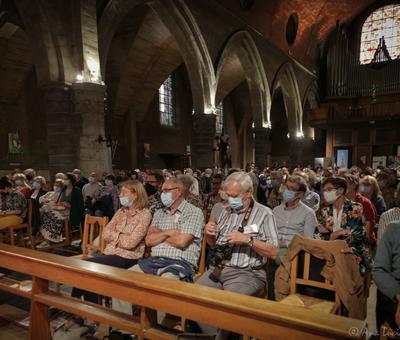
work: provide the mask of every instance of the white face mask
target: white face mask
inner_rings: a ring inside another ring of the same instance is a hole
[[[105,183],[107,186],[112,186],[113,185],[113,181],[109,179],[107,179],[106,178]]]
[[[324,191],[323,196],[324,194],[324,199],[327,203],[331,203],[335,202],[338,197],[337,192],[337,190],[332,190],[330,191]]]
[[[55,192],[60,192],[61,190],[61,188],[57,186],[54,186],[53,188]]]
[[[120,197],[120,202],[123,207],[127,207],[127,208],[131,206],[133,202],[127,197]]]
[[[90,183],[94,183],[95,182],[95,178],[91,176],[88,178],[89,182]]]

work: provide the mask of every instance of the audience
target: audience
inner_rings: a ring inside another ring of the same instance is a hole
[[[128,270],[146,273],[177,280],[191,281],[194,272],[198,265],[204,220],[201,210],[186,201],[184,197],[185,188],[182,182],[176,178],[171,178],[166,180],[162,187],[161,199],[165,209],[158,209],[154,215],[147,235],[145,241],[147,246],[151,248],[151,256],[139,261],[138,264]],[[132,314],[132,308],[130,303],[113,298],[112,307],[115,309],[128,314]]]
[[[26,216],[27,210],[27,201],[25,197],[19,190],[15,189],[10,181],[6,178],[2,178],[0,181],[0,230],[1,230],[10,226],[22,224]]]
[[[399,335],[400,325],[400,235],[399,231],[400,225],[400,221],[396,221],[387,226],[378,245],[373,267],[372,272],[374,281],[378,288],[377,292],[376,315],[377,330],[379,330],[382,324],[387,321],[392,329]]]
[[[284,180],[284,176],[283,171],[279,170],[277,171],[272,171],[270,175],[270,179],[271,187],[266,193],[267,197],[267,206],[268,206],[272,209],[281,204],[282,198],[280,189],[282,184]]]
[[[143,257],[145,250],[145,244],[144,240],[151,220],[151,214],[148,208],[146,208],[148,201],[148,197],[142,184],[136,180],[127,181],[122,184],[121,191],[119,198],[122,207],[116,213],[112,220],[106,226],[101,236],[106,244],[103,254],[86,260],[86,261],[103,264],[126,269],[135,265],[139,259]],[[98,297],[96,294],[74,288],[72,292],[72,297],[79,297],[83,296],[86,301],[98,303]]]
[[[363,275],[371,269],[371,249],[376,240],[375,228],[378,224],[378,248],[373,269],[374,279],[378,287],[377,308],[378,328],[386,319],[394,330],[400,323],[400,308],[397,302],[400,290],[396,285],[399,280],[397,270],[397,231],[400,219],[400,198],[395,196],[395,188],[398,182],[395,169],[381,168],[377,169],[353,167],[349,170],[335,166],[316,169],[296,167],[292,172],[285,166],[260,169],[248,166],[251,173],[246,174],[238,169],[207,169],[203,171],[186,168],[183,175],[180,170],[120,170],[116,179],[113,174],[103,173],[101,179],[95,171],[86,179],[78,168],[71,173],[56,173],[52,192],[46,192],[46,178],[36,175],[35,169],[17,170],[12,173],[13,182],[4,177],[0,181],[0,229],[22,223],[27,213],[27,198],[32,200],[32,228],[34,235],[38,229],[43,240],[36,248],[41,249],[63,241],[65,223],[75,226],[82,225],[85,201],[88,214],[99,216],[108,216],[111,220],[102,235],[106,245],[104,252],[88,261],[189,282],[198,268],[203,230],[206,237],[209,267],[196,283],[202,285],[249,295],[256,295],[268,284],[268,298],[273,299],[275,271],[296,234],[327,240],[346,240]],[[98,295],[73,288],[72,295],[98,304]],[[113,309],[132,314],[132,304],[113,298]],[[228,338],[228,332],[201,325],[202,331],[217,333],[219,339]],[[143,258],[146,244],[150,249],[151,257]],[[274,259],[268,263],[268,281],[265,271],[266,258]],[[224,182],[226,171],[230,175]],[[208,222],[204,228],[204,216]]]
[[[105,175],[104,180],[105,185],[100,187],[94,192],[94,196],[90,203],[88,207],[91,215],[100,216],[106,216],[111,219],[116,211],[118,210],[119,204],[118,191],[119,193],[118,186],[115,184],[116,180],[114,175]]]
[[[192,176],[179,174],[177,177],[183,184],[184,186],[184,196],[185,200],[198,208],[202,209],[203,205],[202,200],[201,202],[200,196],[194,194],[191,189],[197,180]]]
[[[147,175],[145,188],[147,193],[149,197],[149,203],[148,205],[152,215],[153,217],[156,210],[157,210],[163,207],[163,205],[161,199],[161,189],[164,182],[164,178],[160,173],[154,172],[152,172]]]
[[[386,204],[381,194],[376,178],[371,175],[364,175],[360,180],[359,190],[361,194],[370,200],[373,204],[376,210],[377,214],[376,222],[377,224],[382,213],[386,211]]]
[[[33,179],[32,188],[32,189],[29,195],[32,203],[32,222],[31,220],[32,228],[32,234],[35,236],[38,231],[41,223],[40,218],[40,198],[48,192],[45,190],[46,182],[45,178],[42,176],[37,176]]]
[[[215,222],[208,222],[205,228],[205,235],[208,245],[213,248],[210,257],[211,267],[195,282],[197,284],[247,295],[256,295],[264,288],[266,281],[266,274],[263,266],[267,258],[275,258],[278,253],[278,235],[275,220],[270,209],[256,202],[253,198],[253,183],[249,175],[243,172],[232,173],[226,180],[224,190],[228,197],[229,206],[224,210]],[[218,332],[217,330],[206,325],[199,325],[203,332],[210,333]],[[230,333],[219,329],[217,339],[227,339]]]
[[[376,236],[375,227],[377,216],[375,207],[369,199],[362,195],[358,191],[359,183],[359,179],[355,175],[349,174],[345,174],[344,177],[347,183],[347,190],[346,197],[350,200],[358,203],[362,205],[363,209],[363,215],[366,228],[367,235],[370,243],[373,244],[376,242]]]
[[[278,232],[279,246],[280,249],[279,256],[281,256],[286,253],[288,247],[296,234],[312,238],[318,223],[315,213],[310,207],[303,203],[302,199],[307,191],[307,183],[302,177],[294,175],[295,176],[289,176],[285,184],[285,188],[282,194],[283,202],[278,206],[273,209],[273,214],[275,218]],[[268,298],[275,301],[274,286],[275,272],[280,263],[279,257],[277,258],[275,262],[271,262],[268,268]]]
[[[400,196],[397,196],[396,200],[395,201],[395,207],[392,208],[384,212],[381,216],[379,220],[378,229],[378,238],[377,236],[378,242],[379,242],[382,237],[383,233],[385,232],[386,226],[393,222],[398,221],[400,221]]]
[[[365,273],[370,270],[371,258],[370,250],[366,230],[365,224],[362,217],[364,212],[361,204],[351,201],[346,198],[347,184],[346,180],[341,177],[329,177],[324,180],[322,184],[323,196],[323,204],[318,213],[318,224],[316,238],[327,240],[334,240],[339,239],[346,240],[355,257],[355,261],[359,264],[361,273]]]
[[[15,189],[19,191],[24,195],[26,199],[29,199],[31,190],[32,189],[26,182],[26,176],[22,173],[15,173],[13,177],[13,181],[15,185]]]
[[[205,195],[203,202],[203,212],[206,220],[208,221],[210,217],[212,209],[216,203],[222,202],[222,198],[220,194],[220,191],[222,183],[224,178],[222,174],[215,174],[217,175],[213,175],[211,183],[211,192]]]
[[[74,175],[71,173],[67,173],[64,181],[58,179],[55,183],[53,192],[50,192],[42,197],[39,202],[43,203],[41,210],[41,223],[40,232],[44,239],[36,248],[41,249],[46,248],[50,246],[50,242],[57,243],[63,242],[64,240],[63,234],[65,234],[65,221],[69,220],[71,227],[79,226],[82,220],[83,214],[83,202],[81,190],[74,186],[76,180]]]
[[[76,176],[76,181],[75,186],[82,190],[84,186],[88,183],[89,183],[88,179],[82,176],[81,171],[80,169],[75,169],[71,172]]]

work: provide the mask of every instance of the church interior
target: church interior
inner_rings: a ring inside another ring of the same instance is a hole
[[[387,339],[400,337],[400,266],[395,229],[400,218],[400,0],[0,0],[0,339],[144,339]],[[237,263],[247,263],[247,288],[260,280],[263,287],[256,292],[237,287],[239,278],[234,280],[235,289],[224,288],[224,272],[246,270]],[[171,258],[175,279],[161,277],[159,267],[151,277],[139,263],[147,258]],[[229,258],[216,252],[223,241],[231,245]],[[113,307],[115,301],[129,302],[129,315]],[[278,298],[279,283],[287,277],[286,298]],[[182,279],[182,261],[191,268],[190,279]],[[312,302],[300,299],[310,281]],[[140,239],[132,241],[140,226],[144,230]],[[99,254],[106,262],[91,261]],[[85,293],[96,294],[94,303]],[[139,265],[144,274],[131,269]],[[214,262],[216,256],[223,256],[222,262]],[[162,312],[168,316],[160,323]]]

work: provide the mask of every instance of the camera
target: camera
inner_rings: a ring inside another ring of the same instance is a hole
[[[232,253],[233,245],[232,245],[228,243],[224,243],[224,244],[217,245],[213,248],[210,249],[209,258],[209,259],[208,263],[212,266],[216,266],[220,265],[222,261],[226,260],[230,260],[232,256]]]

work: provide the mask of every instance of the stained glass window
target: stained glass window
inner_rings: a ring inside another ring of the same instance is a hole
[[[224,124],[224,116],[223,107],[223,103],[221,102],[216,108],[215,112],[216,116],[216,132],[217,134],[221,134],[223,130]]]
[[[175,80],[173,75],[170,75],[159,88],[159,99],[160,121],[161,125],[174,127],[176,124],[175,96]]]
[[[397,59],[400,54],[400,4],[393,4],[381,7],[371,13],[364,23],[362,28],[360,50],[360,64],[368,64],[372,62],[380,41],[383,37],[384,39],[388,53],[391,59]]]

